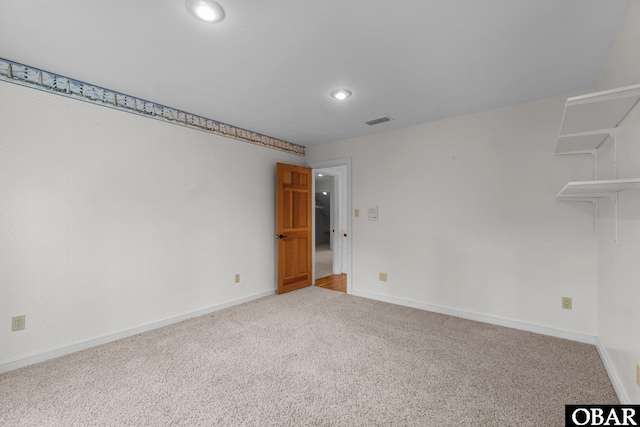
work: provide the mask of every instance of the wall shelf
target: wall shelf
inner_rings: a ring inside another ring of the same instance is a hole
[[[569,182],[557,195],[555,199],[567,201],[586,201],[595,203],[596,199],[602,197],[607,197],[615,200],[616,194],[620,191],[628,189],[640,189],[640,178],[632,179],[601,180],[593,181]]]
[[[560,154],[568,154],[589,153],[596,149],[610,136],[615,136],[615,129],[640,100],[640,84],[621,88],[568,98],[565,104],[565,109],[557,141],[555,153]]]
[[[596,181],[570,182],[556,195],[556,199],[564,201],[590,202],[596,205],[596,217],[598,206],[597,200],[604,197],[610,198],[614,205],[615,227],[615,242],[618,243],[618,192],[629,189],[640,189],[640,178],[604,180],[598,180],[597,168],[598,164],[597,151],[608,138],[612,138],[614,154],[614,176],[618,178],[617,139],[616,129],[634,107],[640,103],[640,84],[568,98],[565,104],[565,108],[557,140],[555,154],[577,154],[588,153],[594,155],[596,166]]]

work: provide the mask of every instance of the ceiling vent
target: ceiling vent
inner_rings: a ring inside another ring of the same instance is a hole
[[[371,126],[386,122],[391,121],[391,118],[385,116],[385,117],[376,118],[366,122],[364,122],[370,126]]]

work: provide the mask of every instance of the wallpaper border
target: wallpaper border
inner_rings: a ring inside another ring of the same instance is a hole
[[[32,67],[5,59],[0,57],[0,81],[5,81],[91,103],[190,128],[231,138],[269,148],[294,154],[305,157],[305,147],[210,119],[152,102],[73,79],[57,74]]]

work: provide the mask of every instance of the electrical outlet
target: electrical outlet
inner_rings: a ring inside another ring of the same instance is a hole
[[[379,275],[379,280],[382,281],[387,282],[387,273],[380,272]]]
[[[12,332],[13,332],[26,329],[25,328],[25,315],[20,315],[22,316],[17,316],[12,318]]]
[[[235,283],[239,283],[240,281],[240,274],[235,274]]]
[[[562,297],[562,309],[572,310],[572,298],[566,297]]]
[[[640,363],[637,363],[636,368],[636,381],[638,386],[640,387]]]

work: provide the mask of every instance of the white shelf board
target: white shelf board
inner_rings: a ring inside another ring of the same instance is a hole
[[[616,193],[628,189],[640,189],[640,178],[634,178],[632,179],[600,180],[594,181],[569,182],[557,195],[555,199],[569,201],[595,201],[596,198],[603,197],[611,197]]]
[[[613,134],[614,130],[605,129],[607,130],[587,132],[575,134],[563,135],[559,136],[557,142],[555,153],[558,154],[566,154],[590,152],[598,148],[607,138]]]
[[[568,98],[565,104],[565,109],[557,141],[556,153],[565,153],[584,152],[596,149],[614,130],[640,100],[640,84],[621,88]]]

